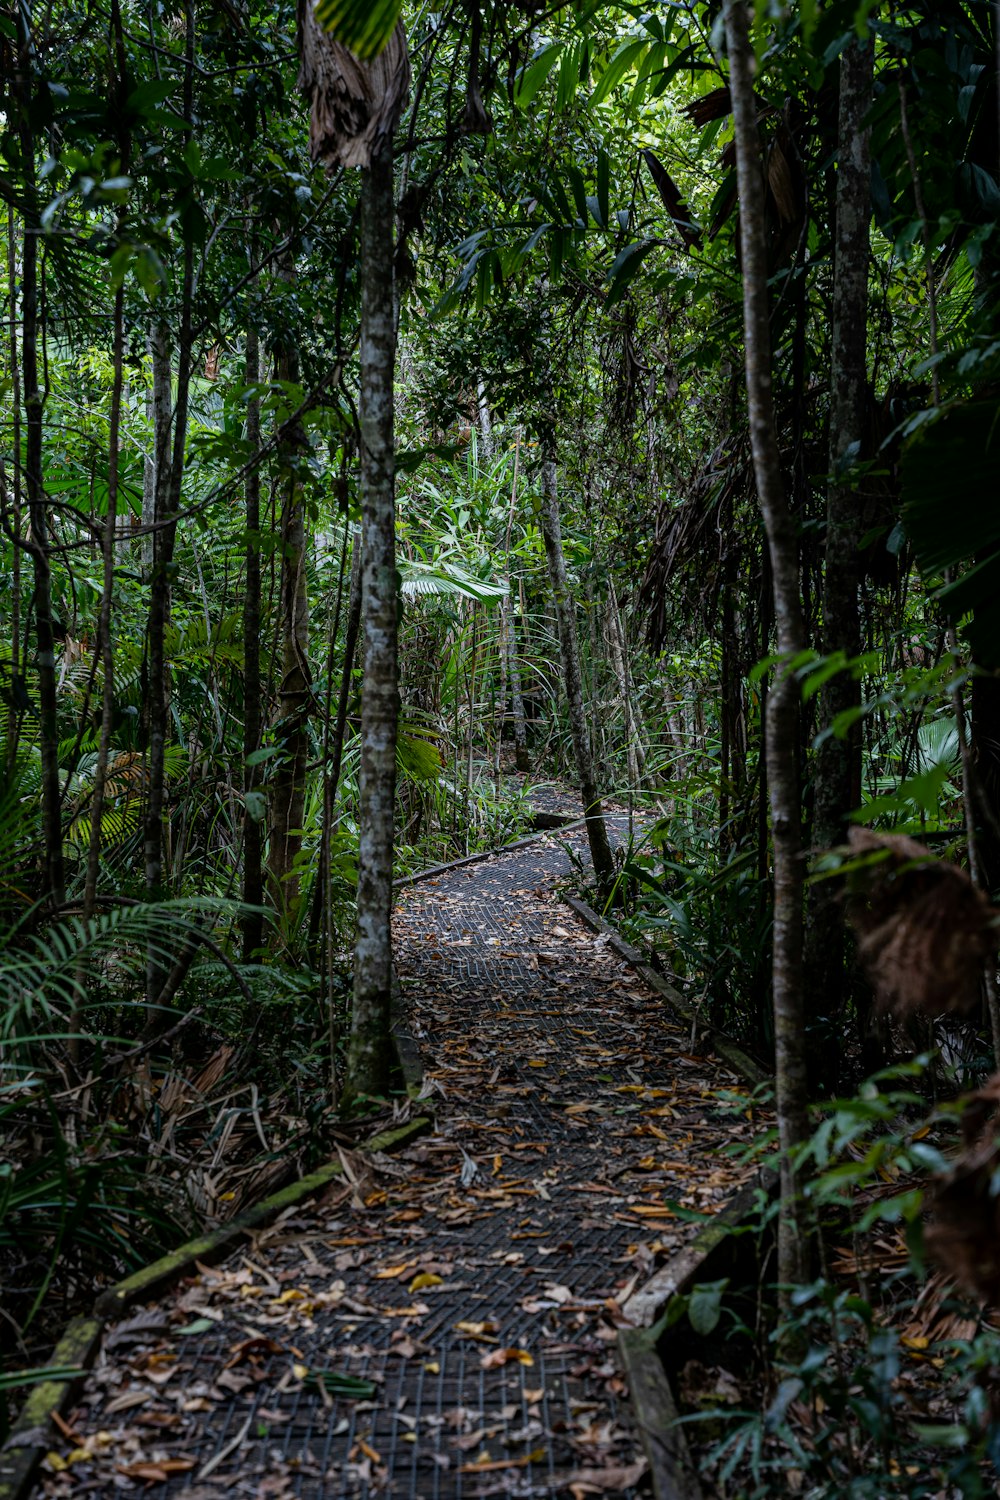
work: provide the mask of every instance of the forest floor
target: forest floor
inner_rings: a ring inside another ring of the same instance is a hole
[[[393,1157],[344,1156],[347,1175],[318,1200],[290,1211],[215,1269],[206,1268],[108,1331],[100,1356],[41,1478],[46,1496],[137,1493],[191,1500],[223,1497],[481,1497],[644,1493],[645,1466],[615,1345],[627,1296],[699,1228],[669,1211],[669,1200],[710,1216],[730,1198],[746,1173],[733,1154],[753,1133],[739,1082],[716,1057],[691,1053],[689,1035],[645,984],[559,902],[557,890],[587,846],[581,829],[413,885],[400,894],[394,942],[407,1013],[424,1062],[423,1099],[436,1109],[435,1129]],[[372,1383],[352,1399],[337,1388],[345,1375]]]

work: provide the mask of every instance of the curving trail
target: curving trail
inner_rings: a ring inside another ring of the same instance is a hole
[[[56,1457],[77,1453],[66,1470],[43,1477],[46,1495],[146,1495],[205,1500],[224,1496],[419,1497],[630,1495],[644,1493],[645,1466],[617,1360],[616,1335],[625,1298],[698,1227],[672,1216],[664,1199],[710,1213],[733,1194],[741,1175],[722,1152],[749,1129],[745,1119],[719,1103],[718,1090],[740,1091],[738,1081],[714,1056],[694,1056],[660,999],[559,903],[553,886],[571,870],[565,844],[584,850],[576,831],[417,884],[400,899],[395,928],[398,969],[437,1117],[436,1129],[393,1158],[348,1159],[353,1181],[284,1217],[216,1270],[207,1270],[112,1331]],[[371,1398],[347,1399],[336,1388],[344,1374],[374,1382]]]

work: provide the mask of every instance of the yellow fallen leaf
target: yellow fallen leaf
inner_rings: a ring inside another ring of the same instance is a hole
[[[65,1471],[68,1467],[66,1460],[61,1455],[54,1451],[50,1451],[46,1457],[46,1461],[51,1469],[57,1473]]]
[[[433,1273],[423,1272],[416,1275],[410,1283],[408,1289],[411,1294],[422,1289],[443,1285],[443,1278]]]
[[[91,1460],[93,1455],[87,1447],[78,1447],[67,1453],[66,1462],[69,1465],[79,1462],[85,1462]]]
[[[483,1356],[481,1360],[481,1367],[485,1369],[496,1368],[511,1363],[518,1363],[530,1367],[534,1365],[534,1360],[528,1351],[519,1348],[508,1347],[504,1348],[498,1348]]]
[[[235,1192],[231,1191],[220,1195],[218,1201],[223,1202],[230,1202],[234,1200],[236,1196]]]
[[[426,1372],[436,1375],[440,1373],[440,1363],[437,1361],[432,1361],[428,1362],[425,1362],[423,1367]]]
[[[299,1289],[293,1288],[289,1288],[280,1294],[274,1301],[275,1305],[284,1305],[293,1302],[298,1302],[307,1300],[307,1294]]]
[[[539,1448],[522,1457],[492,1460],[485,1451],[476,1460],[459,1466],[459,1473],[482,1473],[511,1468],[524,1468],[531,1464],[544,1462],[547,1455],[546,1449]]]
[[[292,1368],[295,1378],[301,1381],[305,1380],[309,1374],[309,1366],[299,1363],[294,1363]]]
[[[635,1214],[671,1218],[670,1210],[663,1205],[630,1205],[628,1211]]]
[[[468,1337],[495,1344],[496,1339],[489,1336],[496,1331],[497,1325],[489,1321],[481,1322],[460,1321],[454,1325],[456,1331]]]
[[[374,1273],[374,1279],[392,1279],[402,1275],[411,1267],[412,1262],[406,1262],[396,1265],[392,1265],[385,1268]]]
[[[547,1066],[547,1060],[543,1059],[529,1059],[529,1066],[536,1068],[539,1068]]]
[[[497,1176],[502,1169],[503,1159],[501,1154],[497,1153],[494,1157],[493,1162],[492,1176]]]

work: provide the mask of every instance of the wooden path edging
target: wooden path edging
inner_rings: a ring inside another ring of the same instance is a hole
[[[572,896],[563,896],[563,900],[591,930],[607,937],[611,948],[641,975],[646,983],[664,997],[673,1010],[690,1025],[697,1026],[708,1039],[713,1051],[752,1087],[771,1081],[771,1076],[764,1066],[723,1033],[701,1024],[697,1013],[674,986],[669,983],[645,955],[624,939],[617,930],[584,901]]]
[[[449,873],[473,865],[519,851],[543,839],[550,838],[558,834],[571,832],[586,825],[588,820],[585,815],[550,828],[541,829],[512,842],[493,849],[478,852],[455,860],[433,865],[409,875],[400,877],[393,881],[393,889],[402,889]]]
[[[105,1329],[138,1301],[161,1293],[198,1264],[209,1265],[222,1261],[247,1232],[264,1226],[286,1210],[310,1198],[344,1173],[341,1162],[329,1163],[275,1193],[220,1228],[193,1239],[102,1293],[96,1300],[92,1316],[73,1318],[55,1347],[48,1368],[80,1370],[77,1379],[43,1381],[32,1389],[0,1453],[0,1500],[25,1500],[32,1488],[39,1465],[53,1444],[51,1413],[63,1414],[74,1400],[80,1381],[99,1353]],[[366,1141],[360,1149],[369,1153],[387,1153],[401,1149],[433,1126],[430,1115],[420,1115],[402,1126],[384,1132]],[[408,1065],[400,1056],[400,1066],[405,1079]]]
[[[753,1181],[747,1182],[693,1239],[679,1251],[624,1303],[622,1310],[630,1325],[619,1330],[618,1342],[655,1500],[703,1500],[703,1493],[661,1352],[671,1300],[687,1294],[697,1283],[716,1279],[729,1250],[731,1231],[746,1218],[762,1194],[769,1198],[778,1190],[778,1174],[765,1167]],[[609,946],[655,990],[683,1020],[695,1027],[698,1014],[651,963],[588,904],[576,897],[563,896],[563,900],[592,931],[608,938]],[[707,1028],[711,1049],[753,1088],[772,1079],[764,1067],[728,1037]]]

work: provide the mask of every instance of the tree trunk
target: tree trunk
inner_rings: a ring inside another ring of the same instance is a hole
[[[177,396],[173,417],[172,446],[168,429],[161,454],[157,454],[154,548],[147,627],[146,709],[147,713],[147,804],[144,834],[144,853],[147,900],[154,901],[163,898],[164,811],[165,805],[165,755],[169,721],[170,675],[165,650],[165,637],[170,615],[173,558],[185,460],[191,349],[191,314],[193,287],[194,246],[185,245],[182,281],[181,326],[177,352],[178,360]],[[160,948],[151,948],[147,964],[147,1032],[154,1033],[168,1024],[170,1020],[157,1004],[167,976]]]
[[[144,853],[147,900],[156,901],[163,897],[163,868],[166,744],[169,719],[169,670],[165,652],[165,633],[169,618],[174,551],[184,472],[193,338],[192,313],[194,290],[195,246],[190,239],[183,246],[179,335],[177,345],[177,392],[173,415],[172,445],[168,465],[166,450],[157,455],[155,538],[147,628],[147,702],[148,706],[147,805],[144,832]],[[154,1035],[168,1023],[168,1012],[160,1003],[160,993],[167,993],[168,974],[160,947],[150,944],[146,977],[147,1033]],[[196,6],[193,0],[186,13],[183,103],[187,142],[193,141],[193,100]]]
[[[355,533],[352,540],[351,574],[345,632],[343,665],[336,720],[334,724],[328,772],[330,805],[335,808],[341,770],[351,689],[362,612],[362,542],[360,534]]]
[[[512,600],[510,600],[506,621],[506,646],[508,657],[515,749],[516,770],[524,776],[532,771],[532,759],[527,743],[524,701],[518,652],[516,622]]]
[[[91,826],[82,915],[89,917],[95,909],[100,862],[101,836],[111,738],[114,724],[114,658],[111,620],[113,599],[119,465],[119,450],[124,351],[124,291],[119,285],[115,297],[113,319],[113,374],[109,426],[107,513],[103,537],[103,589],[99,616],[97,649],[102,671],[102,707],[99,744],[91,800]]]
[[[993,899],[1000,888],[1000,680],[992,676],[979,675],[972,678],[970,710],[970,740],[976,771],[981,804],[979,824],[980,854],[984,887]]]
[[[152,451],[145,458],[141,523],[143,528],[140,546],[140,553],[143,576],[148,580],[151,576],[155,557],[155,530],[158,474],[165,474],[168,465],[171,422],[171,370],[169,342],[165,326],[158,321],[150,331],[148,344],[151,362],[151,385],[146,406],[151,427]]]
[[[802,977],[803,881],[798,746],[799,694],[794,676],[780,665],[768,695],[766,765],[770,798],[774,862],[773,965],[776,1097],[782,1165],[777,1277],[786,1306],[790,1286],[804,1279],[808,1262],[804,1207],[791,1156],[808,1135]],[[753,85],[755,63],[743,0],[726,0],[724,9],[736,149],[744,300],[745,364],[750,433],[758,498],[767,534],[771,562],[778,651],[787,660],[805,648],[806,636],[801,604],[797,534],[783,485],[773,403],[763,182]]]
[[[575,759],[593,864],[599,888],[607,890],[613,882],[615,869],[597,784],[583,695],[582,675],[573,599],[568,586],[561,537],[561,524],[558,502],[556,461],[550,450],[543,464],[543,493],[541,517],[550,581],[556,607],[563,672],[569,709]]]
[[[645,766],[645,753],[638,724],[633,711],[631,684],[622,617],[613,583],[609,578],[608,608],[607,615],[609,652],[618,687],[626,739],[626,751],[630,792],[638,791]]]
[[[21,666],[21,550],[23,543],[21,528],[22,473],[21,468],[21,389],[17,331],[17,281],[15,216],[12,211],[8,217],[7,253],[9,331],[9,365],[12,401],[11,422],[11,443],[12,453],[10,510],[7,514],[7,497],[4,493],[4,523],[12,535],[10,592],[11,600],[10,638],[11,646],[10,670],[12,691],[7,704],[7,731],[5,743],[5,763],[8,774],[12,774],[17,760],[21,715],[15,694],[17,687],[23,685]],[[5,473],[0,459],[0,478],[6,491]]]
[[[299,884],[297,857],[301,849],[309,746],[307,726],[312,700],[309,658],[309,607],[306,583],[306,538],[303,488],[296,468],[305,438],[297,426],[282,438],[280,449],[283,459],[281,482],[283,494],[281,518],[281,679],[273,732],[283,751],[277,759],[269,802],[270,819],[267,872],[270,899],[278,913],[293,917],[298,908]],[[283,347],[277,354],[277,379],[292,383],[298,380],[298,363],[293,351]]]
[[[867,288],[870,246],[870,131],[862,127],[871,105],[873,84],[873,43],[854,39],[841,59],[834,274],[832,307],[829,450],[829,482],[822,608],[822,651],[827,655],[842,650],[850,660],[860,655],[859,570],[860,515],[857,485],[845,472],[858,457],[863,434],[866,385]],[[841,905],[830,881],[820,881],[810,891],[805,970],[814,1012],[810,1040],[810,1073],[815,1087],[831,1092],[837,1089],[845,986],[845,930]],[[860,798],[861,738],[859,721],[843,738],[827,733],[817,750],[814,771],[813,844],[818,851],[845,842],[848,816]],[[819,728],[827,732],[836,716],[860,705],[860,684],[848,670],[831,676],[819,697]]]
[[[360,355],[360,399],[364,638],[359,821],[360,828],[353,1008],[348,1055],[347,1090],[351,1096],[385,1094],[390,1080],[391,929],[398,690],[393,421],[395,341],[393,297],[393,198],[392,135],[388,131],[364,173],[361,214],[362,312]]]
[[[260,660],[261,598],[260,535],[260,472],[256,463],[247,477],[245,493],[246,531],[246,574],[243,617],[244,633],[244,845],[243,900],[248,907],[260,908],[263,902],[262,833],[261,772],[258,766],[248,764],[248,758],[261,748],[263,717]],[[246,912],[241,919],[243,962],[250,962],[263,945],[263,913],[260,909]],[[256,385],[260,379],[259,338],[255,327],[247,330],[245,377],[247,385]],[[261,441],[260,401],[256,394],[247,403],[246,437],[251,453],[258,453]]]
[[[24,486],[28,509],[34,581],[34,613],[38,683],[42,821],[45,859],[44,899],[58,906],[65,898],[58,752],[57,686],[48,535],[48,516],[43,477],[43,416],[45,396],[39,384],[39,320],[37,260],[39,237],[35,223],[26,223],[22,247],[21,288],[22,341],[20,362],[24,410]],[[34,153],[32,69],[33,42],[27,10],[22,10],[18,45],[15,90],[20,117],[20,142],[28,201],[34,202]]]

